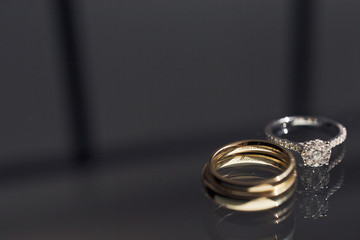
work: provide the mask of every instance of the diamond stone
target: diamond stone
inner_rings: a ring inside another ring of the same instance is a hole
[[[312,140],[304,143],[303,148],[303,152],[302,150],[301,155],[304,161],[304,165],[306,166],[317,167],[324,165],[328,165],[331,153],[331,148],[328,143],[325,142],[319,139],[315,139],[317,140]]]
[[[315,161],[319,161],[320,160],[322,155],[320,151],[315,150],[312,154],[312,159]]]

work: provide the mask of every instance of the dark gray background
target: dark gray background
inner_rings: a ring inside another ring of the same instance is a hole
[[[0,3],[0,171],[1,187],[0,208],[1,236],[5,239],[185,239],[212,239],[203,227],[202,213],[204,202],[199,180],[200,168],[216,148],[229,142],[249,138],[262,138],[262,127],[271,120],[290,114],[309,114],[329,117],[341,122],[348,128],[347,152],[343,164],[346,173],[344,185],[330,200],[329,217],[316,221],[296,218],[295,239],[338,239],[356,239],[359,234],[356,222],[360,211],[357,167],[360,112],[359,85],[360,69],[360,2],[353,0],[301,1],[204,0],[164,1],[85,1],[5,0]]]

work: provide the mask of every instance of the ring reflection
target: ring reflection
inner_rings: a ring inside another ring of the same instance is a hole
[[[337,191],[341,188],[344,180],[344,170],[340,163],[343,159],[346,151],[344,146],[340,146],[337,153],[332,158],[327,166],[317,167],[318,168],[299,166],[297,167],[299,179],[299,182],[296,194],[297,201],[301,215],[306,218],[316,219],[326,217],[329,211],[329,198]],[[340,165],[336,168],[335,168],[338,164]]]
[[[295,216],[293,211],[294,207],[295,197],[293,196],[280,206],[271,210],[256,212],[241,212],[232,210],[219,206],[211,205],[208,212],[209,216],[206,217],[207,232],[210,234],[212,239],[257,239],[261,240],[270,239],[292,239],[295,228]]]

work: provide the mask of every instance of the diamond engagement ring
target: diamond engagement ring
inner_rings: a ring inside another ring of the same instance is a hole
[[[329,119],[317,117],[301,116],[293,116],[289,117],[285,117],[272,122],[265,127],[265,134],[269,140],[293,151],[299,152],[304,162],[304,166],[317,167],[324,165],[328,165],[331,154],[331,149],[345,141],[347,134],[346,128],[341,124]],[[327,132],[333,132],[334,136],[326,140],[317,139],[306,141],[294,141],[287,138],[288,133],[300,127],[305,128],[314,127]]]

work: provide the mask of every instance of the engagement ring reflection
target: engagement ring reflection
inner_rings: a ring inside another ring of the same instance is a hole
[[[317,168],[307,167],[305,166],[296,168],[298,169],[299,182],[297,190],[297,199],[301,214],[305,218],[311,218],[315,219],[319,218],[326,217],[329,210],[329,205],[328,200],[336,191],[340,189],[343,183],[344,179],[344,171],[341,165],[335,170],[332,169],[340,163],[343,159],[345,155],[345,148],[343,145],[338,155],[330,162],[328,166],[322,166]]]

